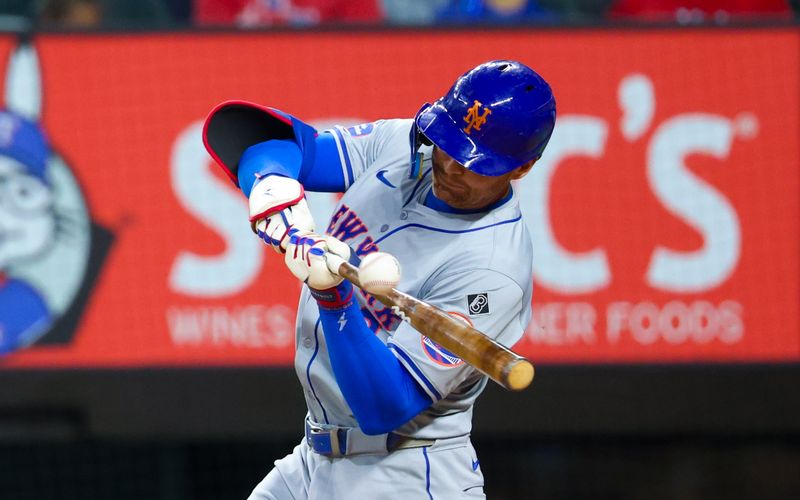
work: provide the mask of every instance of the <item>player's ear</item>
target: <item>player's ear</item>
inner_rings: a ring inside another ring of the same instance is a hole
[[[535,159],[522,165],[513,171],[512,170],[511,180],[516,180],[520,179],[529,173],[533,166],[537,160]]]

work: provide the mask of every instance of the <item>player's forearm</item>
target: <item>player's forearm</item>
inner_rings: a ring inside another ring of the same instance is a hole
[[[294,140],[269,140],[251,146],[242,154],[238,167],[237,174],[240,188],[245,195],[249,196],[253,186],[261,179],[270,175],[278,175],[298,180],[308,191],[323,192],[343,192],[345,188],[344,172],[341,167],[335,139],[328,133],[323,133],[316,136],[314,153],[312,162],[302,154],[301,150]]]
[[[337,382],[361,429],[367,434],[380,434],[392,431],[418,414],[432,403],[430,399],[392,353],[366,325],[358,304],[352,296],[352,285],[346,282],[339,286],[340,299],[348,299],[342,295],[349,295],[349,300],[341,300],[337,303],[320,304],[320,315],[332,366]]]

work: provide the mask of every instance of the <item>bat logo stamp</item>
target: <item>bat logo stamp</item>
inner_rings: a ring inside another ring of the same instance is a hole
[[[397,306],[395,305],[391,307],[391,309],[402,321],[405,321],[410,323],[410,318]]]
[[[489,308],[488,293],[484,292],[485,293],[471,294],[467,296],[467,302],[470,316],[486,315],[490,312]]]

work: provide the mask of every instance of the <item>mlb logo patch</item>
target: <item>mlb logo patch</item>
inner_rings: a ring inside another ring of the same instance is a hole
[[[488,297],[488,293],[469,294],[467,297],[467,304],[470,317],[471,316],[485,315],[490,313]]]

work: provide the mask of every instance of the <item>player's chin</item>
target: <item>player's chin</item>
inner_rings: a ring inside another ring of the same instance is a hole
[[[467,200],[467,193],[449,186],[446,186],[440,183],[434,183],[434,195],[439,199],[454,208],[462,208],[462,206]]]

